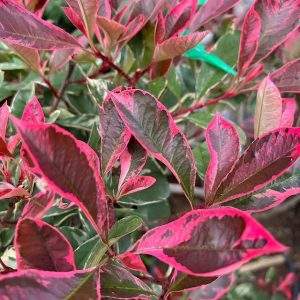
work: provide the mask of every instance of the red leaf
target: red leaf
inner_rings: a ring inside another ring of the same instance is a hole
[[[280,127],[280,123],[282,115],[282,99],[279,91],[272,81],[270,79],[268,75],[260,84],[257,93],[254,121],[254,137],[256,138],[270,131]]]
[[[280,176],[291,166],[292,166],[300,155],[300,128],[280,128],[261,137],[252,142],[250,145],[237,161],[231,171],[222,182],[217,191],[214,201],[216,203],[232,200],[252,193],[262,188]]]
[[[144,273],[147,273],[147,270],[140,256],[129,252],[126,252],[118,256],[118,259],[127,267],[132,270]]]
[[[43,123],[45,122],[45,118],[44,113],[42,107],[39,102],[38,98],[35,95],[26,105],[23,112],[22,116],[22,120],[34,123]]]
[[[139,143],[134,139],[132,139],[129,143],[127,147],[123,152],[120,157],[121,172],[119,182],[119,189],[123,183],[127,180],[134,177],[138,176],[141,172],[146,163],[147,159],[147,153],[143,147],[141,147]]]
[[[201,299],[210,300],[215,300],[222,299],[229,291],[234,282],[234,277],[232,274],[230,275],[221,276],[214,281],[213,282],[206,285],[202,286],[198,289],[194,291],[190,294],[190,300],[197,300]]]
[[[282,114],[280,123],[280,127],[292,127],[294,122],[294,116],[297,108],[297,104],[294,98],[283,98],[282,101]]]
[[[165,34],[165,38],[167,39],[177,34],[182,30],[187,27],[196,10],[197,0],[182,0],[175,6],[165,18],[166,30]]]
[[[47,211],[51,208],[54,202],[54,194],[51,192],[47,191],[43,191],[30,198],[28,202],[26,204],[22,212],[22,217],[25,218],[34,218],[32,219],[38,218],[42,218]]]
[[[44,50],[52,50],[60,48],[76,48],[80,47],[75,38],[58,27],[37,17],[36,15],[28,11],[11,0],[0,0],[0,39],[1,39],[10,43],[20,45],[26,47]]]
[[[281,92],[285,92],[300,93],[300,79],[299,75],[300,69],[300,59],[297,59],[286,64],[277,70],[271,73],[270,76],[271,79]]]
[[[201,7],[195,15],[191,23],[190,27],[191,31],[194,31],[200,28],[200,27],[208,22],[213,19],[222,14],[234,6],[239,0],[208,0],[206,4]]]
[[[40,220],[29,219],[28,218],[19,220],[16,230],[14,245],[16,253],[18,269],[37,269],[47,271],[67,272],[75,270],[74,253],[72,247],[66,238],[54,227]]]
[[[233,125],[229,122],[224,119],[220,114],[216,114],[216,115],[210,123],[207,128],[206,133],[206,139],[210,155],[210,162],[208,168],[206,172],[204,185],[205,189],[205,197],[207,204],[214,198],[214,194],[221,182],[224,178],[229,172],[238,157],[240,148],[239,137]]]
[[[0,295],[6,299],[22,300],[55,299],[92,299],[99,300],[101,299],[100,292],[100,284],[99,271],[88,269],[90,270],[85,270],[66,272],[54,272],[34,270],[29,270],[14,272],[0,277]]]
[[[124,123],[120,118],[110,98],[106,98],[99,110],[100,118],[100,125],[101,147],[100,153],[101,157],[101,167],[103,174],[107,174],[111,170],[115,163],[126,148],[131,136],[130,132],[126,129]]]
[[[75,10],[71,7],[66,7],[65,6],[64,11],[65,14],[72,24],[84,34],[86,35],[85,28],[84,29],[84,24],[80,17]]]
[[[47,7],[49,0],[26,0],[26,8],[31,11],[35,13],[37,16],[42,17],[43,14],[46,7]]]
[[[52,74],[58,71],[71,60],[73,53],[74,55],[75,50],[73,49],[59,49],[54,51],[53,51],[52,55],[51,55],[49,63],[50,71]]]
[[[207,32],[203,32],[199,32],[190,34],[186,36],[178,37],[172,37],[164,41],[156,46],[155,49],[153,57],[153,62],[165,61],[176,57],[181,55],[188,50],[194,47],[206,36]]]
[[[196,172],[195,161],[190,147],[187,140],[176,125],[169,112],[161,103],[148,93],[140,90],[133,89],[129,89],[118,93],[111,93],[112,99],[119,114],[122,119],[131,133],[137,140],[147,151],[151,155],[166,165],[181,184],[184,191],[188,199],[193,202],[194,189]]]
[[[24,188],[20,187],[16,187],[6,182],[2,182],[1,184],[0,182],[0,200],[12,198],[25,198],[29,197],[29,194]]]
[[[256,53],[258,47],[261,28],[261,22],[260,17],[254,9],[253,6],[248,12],[244,20],[241,36],[240,43],[238,63],[238,74],[243,75],[250,65]]]
[[[128,179],[121,187],[118,194],[118,198],[133,193],[146,189],[152,186],[156,181],[156,179],[150,176],[136,176],[136,177]]]
[[[8,149],[6,142],[0,137],[0,157],[3,156],[11,157],[12,156],[9,150]]]
[[[23,146],[30,156],[38,173],[45,179],[51,189],[80,207],[98,232],[103,233],[107,228],[107,203],[106,201],[103,182],[99,174],[99,162],[97,156],[91,148],[86,144],[76,139],[68,132],[55,125],[41,124],[34,124],[14,119],[14,123],[18,130],[23,142]]]
[[[233,208],[219,208],[217,209],[193,210],[180,218],[170,223],[153,229],[149,231],[139,240],[134,249],[134,254],[146,254],[154,256],[173,267],[179,271],[192,275],[203,276],[217,276],[232,272],[248,261],[259,256],[284,251],[286,248],[275,240],[257,221],[248,214]]]
[[[0,136],[5,142],[6,137],[6,133],[9,116],[10,115],[9,108],[6,102],[0,107]]]
[[[256,0],[253,6],[255,10],[259,15],[261,19],[261,32],[260,37],[259,44],[253,63],[257,63],[266,57],[288,38],[299,25],[300,9],[300,2],[296,0],[287,0],[283,1],[279,0],[275,0],[271,1],[267,0]]]

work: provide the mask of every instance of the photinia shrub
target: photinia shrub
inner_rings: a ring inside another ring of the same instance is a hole
[[[267,255],[286,255],[289,249],[284,240],[277,240],[259,220],[286,202],[292,202],[300,191],[299,159],[300,153],[300,133],[298,113],[300,78],[299,26],[300,0],[256,0],[248,6],[245,1],[145,0],[130,1],[98,0],[37,1],[0,0],[0,212],[0,299],[219,299],[229,294],[244,300],[243,294],[239,294],[240,274],[254,260]],[[275,284],[260,276],[256,285],[268,291],[267,297],[274,295],[291,299],[296,276],[291,270]]]

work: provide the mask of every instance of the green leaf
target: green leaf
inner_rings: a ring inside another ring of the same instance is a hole
[[[97,115],[89,114],[82,114],[78,116],[74,116],[63,119],[58,119],[56,123],[64,127],[70,128],[74,128],[87,131],[91,131],[94,124],[98,122],[99,117]]]
[[[87,86],[89,94],[91,98],[95,103],[100,104],[102,103],[107,91],[108,91],[108,85],[106,80],[102,79],[93,79],[87,78]]]
[[[97,123],[94,123],[91,130],[88,142],[88,145],[92,148],[97,152],[100,148],[100,143],[101,143],[100,139],[100,135],[98,130],[98,126]]]
[[[34,83],[31,83],[26,86],[18,91],[15,95],[12,101],[11,108],[11,113],[14,115],[20,118],[26,105],[31,99],[34,96],[35,92],[35,87]]]
[[[110,244],[114,244],[120,239],[124,236],[129,234],[135,231],[141,227],[143,223],[143,221],[139,216],[135,215],[131,215],[119,220],[114,224],[109,233],[109,242]]]
[[[209,111],[205,110],[202,110],[191,114],[186,118],[197,126],[201,128],[206,129],[210,121],[212,120],[213,116]]]
[[[74,227],[67,226],[63,226],[59,228],[59,229],[68,240],[71,244],[73,249],[75,249],[84,242],[87,238],[87,234],[82,230]]]
[[[209,163],[210,157],[208,150],[207,144],[203,142],[193,149],[194,156],[196,161],[197,170],[199,177],[203,180],[204,180],[205,174]]]
[[[239,43],[239,36],[240,36],[239,32],[234,32],[232,33],[228,33],[222,36],[217,42],[215,51],[211,53],[218,56],[226,63],[230,66],[234,66],[236,63],[238,55]],[[224,71],[215,68],[207,63],[203,62],[201,66],[200,72],[197,73],[196,78],[196,92],[198,97],[202,97],[207,91],[215,85],[219,83],[226,74]]]

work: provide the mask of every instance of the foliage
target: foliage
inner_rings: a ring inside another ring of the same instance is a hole
[[[300,193],[299,173],[295,171],[300,152],[300,128],[296,127],[297,95],[299,88],[300,57],[296,45],[299,29],[300,4],[298,0],[257,0],[241,14],[234,13],[239,1],[158,0],[154,1],[66,0],[63,7],[60,1],[0,0],[0,147],[0,291],[1,299],[138,299],[197,299],[241,298],[249,295],[244,291],[254,283],[239,283],[229,292],[236,279],[235,273],[245,264],[258,257],[288,251],[251,213],[264,213]],[[288,274],[278,286],[261,280],[259,286],[287,298],[292,296],[289,289],[294,282],[294,274]],[[181,197],[174,196],[174,185],[181,192]]]

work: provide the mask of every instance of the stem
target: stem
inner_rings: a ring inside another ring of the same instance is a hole
[[[132,79],[132,84],[134,87],[143,75],[144,75],[150,70],[151,66],[150,64],[149,66],[142,70],[137,70],[133,76]]]
[[[208,101],[204,103],[199,101],[195,103],[195,104],[188,108],[184,108],[178,111],[173,113],[173,117],[179,118],[180,117],[184,115],[189,114],[205,107],[218,104],[220,101],[224,100],[228,100],[235,96],[237,94],[234,92],[228,92],[223,95],[217,98],[209,100]]]
[[[126,80],[129,85],[132,85],[133,81],[128,74],[127,74],[118,66],[113,63],[110,59],[110,58],[101,53],[98,49],[94,48],[94,54],[99,58],[105,63],[111,67],[111,68],[116,70],[120,76],[122,76]]]

